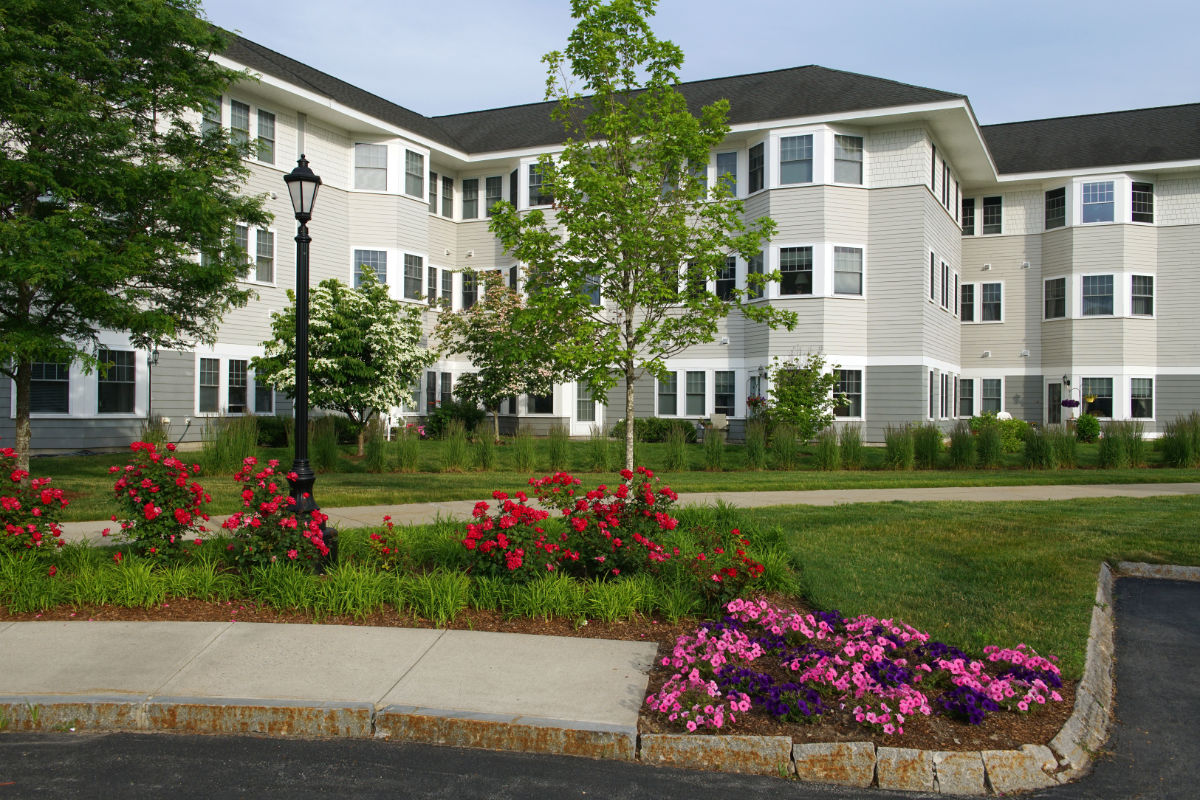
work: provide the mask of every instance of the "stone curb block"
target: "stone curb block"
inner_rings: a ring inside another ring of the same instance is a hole
[[[876,752],[876,769],[878,786],[882,789],[931,792],[935,791],[933,752],[910,748],[879,747]]]
[[[935,751],[932,755],[937,791],[944,794],[967,795],[987,795],[985,768],[980,752]]]
[[[1057,763],[1052,752],[1044,746],[1025,745],[1019,750],[985,751],[981,753],[987,777],[987,785],[993,793],[1001,795],[1019,791],[1027,791],[1057,785],[1057,780],[1045,771],[1057,769]]]
[[[153,730],[163,729],[193,733],[250,734],[310,738],[372,738],[374,707],[370,703],[279,700],[191,698],[158,698],[146,702],[143,707],[144,727]]]
[[[646,734],[641,736],[640,760],[654,765],[764,775],[792,775],[795,769],[792,759],[792,739],[786,736],[693,735],[679,734]]]
[[[806,780],[859,787],[868,787],[874,782],[876,763],[876,751],[872,742],[852,742],[848,743],[818,743],[793,745],[792,752],[797,777]]]
[[[634,760],[636,756],[637,735],[635,726],[605,725],[528,717],[428,709],[409,706],[389,706],[376,713],[376,738],[399,741],[462,747],[625,760]]]
[[[83,697],[66,695],[28,695],[0,697],[0,716],[7,722],[6,729],[24,731],[67,730],[113,730],[126,731],[137,730],[143,727],[141,720],[142,696],[96,695]]]
[[[1173,580],[1200,582],[1200,567],[1192,566],[1167,565],[1138,562],[1118,562],[1117,569],[1120,574],[1134,577]]]

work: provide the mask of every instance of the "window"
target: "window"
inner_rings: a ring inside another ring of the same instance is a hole
[[[707,288],[707,283],[702,271],[695,261],[689,261],[685,268],[685,289],[688,298],[697,298],[704,294]]]
[[[580,422],[595,422],[596,417],[595,406],[595,402],[590,388],[586,384],[577,383],[577,394],[576,419]]]
[[[101,347],[96,357],[101,364],[108,364],[107,370],[98,374],[98,413],[133,413],[135,409],[135,381],[136,375],[135,352],[130,350],[112,350]]]
[[[1132,187],[1132,222],[1154,223],[1154,185],[1149,183],[1133,182]]]
[[[553,414],[553,394],[541,395],[531,395],[527,396],[527,412],[533,414]]]
[[[863,138],[857,136],[835,135],[834,172],[834,181],[840,183],[863,184]]]
[[[439,394],[441,402],[445,402],[452,399],[452,375],[448,372],[440,372]]]
[[[597,275],[587,275],[585,278],[584,295],[587,296],[591,305],[596,306],[601,305],[601,290],[600,277]]]
[[[677,372],[669,372],[664,379],[658,381],[657,395],[658,401],[658,415],[663,416],[673,416],[677,414],[677,403],[678,381]]]
[[[954,308],[954,313],[957,317],[959,313],[959,299],[960,295],[959,290],[959,276],[957,272],[954,275],[954,286],[953,290],[955,307]]]
[[[441,299],[443,303],[447,308],[451,307],[453,300],[453,273],[449,270],[443,270],[441,274]]]
[[[204,413],[217,413],[219,408],[220,360],[212,358],[201,358],[199,370],[199,412]]]
[[[1131,378],[1130,417],[1136,419],[1153,419],[1153,379],[1147,378]]]
[[[387,146],[383,145],[355,143],[355,189],[385,191],[387,187]]]
[[[464,179],[462,182],[462,219],[475,219],[479,217],[478,208],[479,180],[476,177],[471,179]]]
[[[964,198],[962,201],[962,231],[963,235],[975,235],[975,202],[974,198]]]
[[[1050,319],[1066,318],[1066,278],[1056,278],[1045,281],[1044,286],[1044,319]]]
[[[462,272],[461,301],[461,308],[465,310],[471,307],[475,304],[477,297],[477,277],[474,273]]]
[[[941,261],[941,277],[942,281],[941,288],[941,305],[943,309],[948,309],[950,305],[950,290],[951,286],[949,265],[945,261]]]
[[[812,247],[787,247],[780,250],[780,270],[781,276],[780,295],[811,295],[813,291],[812,252]]]
[[[944,419],[948,418],[951,405],[951,399],[950,395],[952,386],[952,380],[950,374],[942,373],[940,376],[939,414],[940,418]]]
[[[1060,424],[1062,421],[1062,382],[1047,383],[1047,394],[1046,415],[1048,424]]]
[[[1113,378],[1091,378],[1083,377],[1082,382],[1082,392],[1084,400],[1083,412],[1100,417],[1111,418],[1113,409]],[[1094,398],[1089,402],[1088,397]]]
[[[719,299],[726,301],[732,300],[736,286],[736,257],[732,256],[727,256],[724,267],[719,269],[716,282],[716,294]]]
[[[258,137],[257,141],[258,159],[264,163],[273,164],[275,160],[275,114],[259,109],[257,114],[258,120]]]
[[[1082,299],[1083,303],[1082,312],[1083,316],[1099,316],[1112,315],[1114,310],[1113,299],[1113,275],[1082,276]]]
[[[417,197],[424,197],[425,166],[423,154],[405,150],[405,193]]]
[[[1102,182],[1084,183],[1082,187],[1082,223],[1109,222],[1114,221],[1114,184],[1111,180]]]
[[[453,218],[454,186],[453,178],[447,176],[443,176],[441,181],[442,191],[441,204],[442,208],[441,212],[442,216],[449,218]],[[431,175],[431,192],[434,179]]]
[[[834,246],[834,293],[848,295],[863,295],[863,251],[859,248]]]
[[[753,193],[764,188],[764,144],[761,143],[754,146],[749,149],[749,182],[748,193]]]
[[[936,192],[936,181],[937,171],[936,167],[937,163],[937,149],[935,144],[931,144],[931,182],[930,184],[931,192]]]
[[[363,280],[363,275],[369,272],[375,276],[377,283],[386,284],[387,280],[387,251],[371,250],[363,250],[355,249],[354,254],[354,282],[355,288],[361,287]]]
[[[812,135],[785,137],[780,138],[780,184],[808,183],[813,181],[813,139]],[[752,171],[752,186],[754,180]]]
[[[1132,287],[1131,292],[1132,304],[1131,308],[1132,314],[1142,316],[1152,316],[1154,312],[1154,277],[1146,275],[1133,275],[1132,280]]]
[[[1002,321],[1003,317],[1002,308],[1002,283],[982,283],[980,293],[981,321],[985,322],[992,321]]]
[[[515,264],[508,269],[508,288],[514,292],[518,290],[519,268]]]
[[[244,360],[229,359],[228,366],[227,412],[231,414],[240,414],[247,412],[248,386],[248,362]]]
[[[500,176],[486,177],[485,186],[485,204],[486,214],[489,218],[495,214],[495,205],[502,201],[502,179]]]
[[[202,109],[201,130],[202,135],[204,135],[221,128],[222,122],[221,96],[218,96],[205,103]]]
[[[862,370],[837,370],[837,382],[834,389],[834,393],[842,397],[841,401],[833,408],[834,417],[857,418],[862,418]]]
[[[256,232],[256,246],[255,281],[267,283],[274,283],[274,233],[259,228]]]
[[[431,307],[437,303],[439,283],[438,285],[438,268],[431,266],[427,269],[426,292],[426,298],[427,302]]]
[[[438,198],[437,194],[438,188],[438,173],[430,171],[430,179],[428,199],[428,209],[430,214],[436,214],[438,210]]]
[[[233,233],[233,243],[238,255],[248,263],[249,255],[249,230],[247,226],[243,225],[235,225]],[[239,277],[244,277],[248,276],[248,268],[240,270]]]
[[[764,295],[764,287],[762,283],[752,283],[749,276],[755,275],[762,276],[764,273],[764,259],[761,251],[750,259],[747,266],[747,288],[749,295],[749,299],[761,299]]]
[[[961,287],[961,319],[965,322],[975,322],[974,306],[975,288],[974,284],[963,284]]]
[[[703,190],[701,196],[707,196],[708,185],[707,162],[695,164],[689,164],[689,174]]]
[[[518,208],[519,190],[519,170],[514,170],[510,173],[509,180],[509,202],[514,208]]]
[[[529,206],[549,205],[553,204],[553,199],[552,195],[544,186],[544,176],[540,164],[531,164],[529,167]]]
[[[981,379],[981,413],[999,413],[1002,409],[1002,379]]]
[[[735,373],[731,371],[715,371],[714,376],[714,413],[723,414],[730,416],[735,415]]]
[[[255,379],[255,404],[254,409],[256,413],[263,414],[269,414],[274,412],[274,394],[273,387],[265,383],[260,381],[256,374]]]
[[[936,401],[936,372],[931,369],[928,373],[928,416],[931,420],[935,417]]]
[[[942,163],[942,185],[941,198],[942,204],[948,208],[950,203],[949,199],[950,179],[949,167],[947,163],[943,158]]]
[[[930,301],[936,301],[936,281],[937,277],[936,266],[936,255],[931,251],[929,265],[929,297]]]
[[[404,258],[404,297],[413,300],[420,300],[422,291],[422,280],[424,268],[423,257],[405,253]]]
[[[231,141],[240,148],[248,148],[249,144],[250,118],[250,105],[235,100],[231,100],[230,126],[231,130],[230,135]]]
[[[958,416],[963,417],[970,417],[974,416],[974,379],[961,379],[958,384]]]
[[[1062,187],[1045,192],[1045,230],[1066,226],[1066,188]]]
[[[983,197],[982,234],[1000,234],[1002,231],[1002,196]]]
[[[737,193],[737,168],[738,154],[735,152],[719,153],[716,156],[716,170],[718,183],[725,183],[728,187],[730,194],[736,197]]]
[[[686,415],[691,416],[701,416],[705,415],[706,400],[705,371],[687,371],[686,376]]]
[[[427,413],[431,412],[437,407],[437,391],[438,387],[437,380],[437,373],[429,370],[426,374],[426,409]]]
[[[69,413],[69,364],[53,362],[32,362],[32,371],[30,409],[31,413]]]

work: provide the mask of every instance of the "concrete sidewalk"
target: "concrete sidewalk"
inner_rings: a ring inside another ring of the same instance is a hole
[[[636,747],[637,719],[658,644],[472,631],[221,622],[17,622],[0,624],[0,708],[12,728],[159,729],[221,733],[254,732],[311,737],[390,738],[439,744],[525,750],[521,742],[536,743],[538,751],[632,759]]]
[[[831,506],[850,503],[948,501],[1051,501],[1087,498],[1122,497],[1141,498],[1155,496],[1200,495],[1200,483],[1107,484],[1039,486],[973,486],[832,490],[690,493],[680,494],[680,506],[707,506],[721,502],[738,507],[751,508],[787,505]],[[389,515],[395,524],[428,524],[440,518],[468,519],[476,501],[464,500],[412,504],[325,508],[332,526],[341,529],[381,525],[383,516]],[[116,528],[115,522],[105,521],[63,523],[64,541],[99,539],[104,528]],[[213,516],[213,527],[219,527],[227,516]]]

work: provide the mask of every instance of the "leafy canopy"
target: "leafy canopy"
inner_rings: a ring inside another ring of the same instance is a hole
[[[814,352],[804,357],[794,357],[781,361],[777,356],[768,370],[770,387],[768,416],[772,422],[792,425],[801,441],[810,439],[834,422],[834,408],[845,402],[845,396],[834,392],[838,384],[837,365],[828,368],[823,354]]]

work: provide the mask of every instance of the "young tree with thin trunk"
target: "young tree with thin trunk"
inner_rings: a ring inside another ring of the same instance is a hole
[[[742,205],[723,182],[711,187],[705,179],[711,153],[728,135],[728,101],[721,100],[692,113],[676,86],[684,55],[675,44],[657,39],[646,21],[654,12],[655,0],[573,0],[572,8],[577,24],[564,51],[548,53],[547,99],[558,100],[552,117],[564,126],[566,142],[560,154],[541,158],[538,169],[553,210],[534,209],[523,216],[506,203],[498,204],[491,226],[509,252],[527,265],[528,313],[561,327],[563,333],[537,345],[541,357],[602,394],[624,382],[626,420],[634,417],[635,382],[645,372],[661,378],[667,358],[715,338],[721,320],[735,310],[755,323],[794,325],[795,315],[749,300],[760,296],[772,274],[749,273],[745,287],[720,297],[711,288],[730,255],[756,259],[775,227],[769,217],[745,222]],[[634,425],[626,424],[625,467],[633,468]],[[581,97],[568,83],[573,77],[590,97]]]

